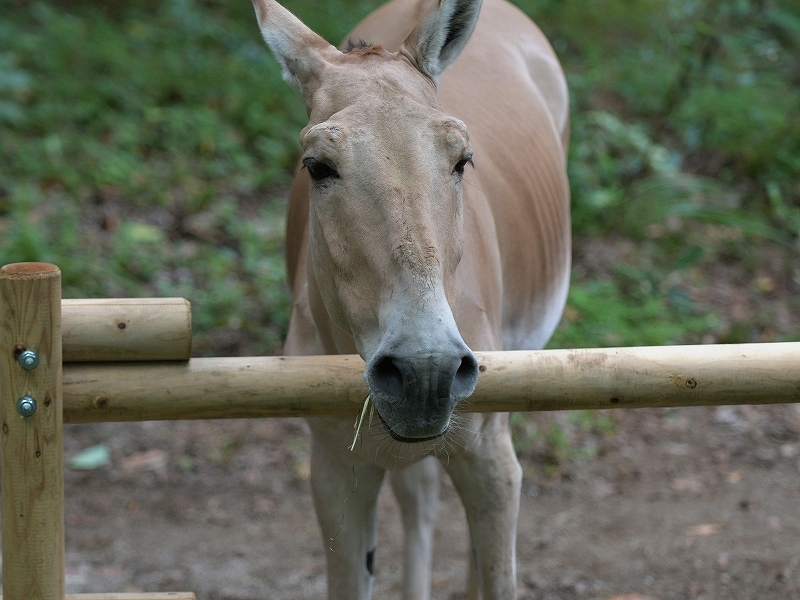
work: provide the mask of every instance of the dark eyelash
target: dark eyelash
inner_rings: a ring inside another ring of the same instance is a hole
[[[469,164],[474,168],[474,163],[471,156],[464,158],[457,162],[454,168],[453,172],[459,176],[463,175],[466,165]]]
[[[303,166],[308,172],[312,180],[316,182],[320,182],[330,178],[339,178],[339,174],[336,167],[325,161],[310,157],[303,159]]]

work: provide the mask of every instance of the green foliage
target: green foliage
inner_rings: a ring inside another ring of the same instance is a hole
[[[8,166],[4,176],[16,179],[45,181],[51,186],[57,185],[75,197],[107,192],[109,188],[143,206],[176,203],[183,187],[195,190],[211,182],[244,191],[286,181],[297,152],[296,133],[305,112],[281,80],[278,68],[254,33],[218,23],[213,12],[200,10],[193,2],[168,2],[152,17],[133,12],[116,21],[89,6],[76,15],[39,3],[19,17],[27,32],[22,36],[10,25],[0,28],[0,41],[8,53],[0,64],[16,65],[4,76],[15,84],[18,112],[5,136],[0,158]]]
[[[271,201],[275,188],[286,185],[298,153],[297,133],[306,118],[302,102],[282,81],[278,67],[259,38],[251,6],[173,0],[165,3],[130,2],[118,7],[76,2],[63,8],[44,3],[9,9],[0,23],[0,221],[0,263],[38,259],[58,263],[64,274],[64,296],[183,295],[192,300],[198,353],[218,350],[245,328],[250,353],[274,351],[286,328],[288,303],[281,247],[284,203]]]
[[[645,124],[641,122],[627,123],[615,115],[604,111],[590,111],[577,120],[573,128],[574,141],[571,152],[570,179],[573,190],[573,225],[576,233],[599,234],[611,231],[642,238],[648,225],[660,223],[683,207],[701,204],[707,195],[712,195],[720,188],[710,179],[681,171],[681,155],[652,140]]]
[[[320,2],[308,2],[304,0],[287,0],[281,3],[290,10],[312,29],[331,43],[337,46],[342,42],[347,34],[356,24],[373,10],[385,2],[381,0],[344,0]]]
[[[800,206],[800,103],[800,8],[792,0],[723,2],[718,0],[659,0],[655,2],[602,0],[588,4],[538,0],[518,1],[531,14],[550,37],[565,66],[572,93],[574,131],[570,164],[578,234],[612,230],[638,200],[635,188],[640,181],[659,177],[662,191],[693,203],[714,202],[714,197],[730,195],[730,186],[748,182],[746,190],[737,189],[736,205],[757,210],[768,223],[782,228],[784,221],[769,214],[768,190],[778,190],[786,206]],[[667,174],[654,164],[643,146],[665,151]]]
[[[677,288],[669,290],[663,295],[650,281],[646,274],[633,275],[621,273],[613,280],[573,285],[569,293],[567,317],[550,342],[550,347],[565,348],[630,346],[642,346],[699,342],[703,334],[714,331],[720,320],[714,315],[698,315],[690,299]]]
[[[532,413],[512,413],[511,418],[512,437],[516,454],[521,458],[535,458],[546,476],[552,477],[562,474],[569,463],[596,456],[599,452],[598,443],[603,437],[613,437],[617,431],[616,423],[608,411],[572,410],[543,416]]]
[[[0,56],[0,123],[13,124],[21,122],[24,117],[20,100],[22,99],[29,88],[31,78],[27,72],[17,67],[13,55],[3,52]]]

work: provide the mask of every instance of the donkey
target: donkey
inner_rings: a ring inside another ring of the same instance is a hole
[[[568,131],[568,98],[564,74],[544,35],[523,13],[503,0],[462,0],[394,0],[369,16],[355,29],[344,52],[326,42],[273,0],[253,0],[262,35],[283,70],[284,79],[301,92],[310,120],[301,133],[302,159],[291,189],[287,231],[287,266],[293,301],[285,351],[288,355],[358,353],[365,361],[371,414],[354,442],[353,419],[311,418],[311,488],[325,547],[329,599],[370,599],[376,543],[376,498],[386,469],[401,507],[405,538],[403,599],[430,598],[433,525],[438,501],[439,459],[462,499],[469,525],[471,547],[467,586],[469,598],[507,599],[516,597],[515,550],[521,471],[512,446],[508,415],[463,412],[481,371],[473,350],[539,349],[548,341],[562,315],[568,287],[570,262],[569,192],[565,166]]]

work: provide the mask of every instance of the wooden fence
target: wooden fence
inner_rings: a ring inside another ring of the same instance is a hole
[[[228,358],[191,358],[191,320],[189,304],[183,299],[93,300],[62,300],[59,268],[43,263],[20,263],[0,268],[0,470],[0,519],[2,523],[3,591],[5,600],[64,599],[63,423],[173,419],[202,419],[338,415],[355,418],[368,392],[363,377],[364,362],[356,356]],[[461,406],[464,411],[483,412],[784,403],[800,402],[800,342],[709,346],[686,346],[477,353],[480,375],[474,395]],[[84,594],[65,597],[83,600],[193,600],[193,593],[153,594]]]

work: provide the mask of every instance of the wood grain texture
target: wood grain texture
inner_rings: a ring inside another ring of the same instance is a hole
[[[191,356],[192,340],[191,308],[187,300],[180,298],[146,298],[142,299],[62,299],[63,362],[188,360]]]
[[[800,343],[781,343],[498,352],[476,353],[481,368],[477,388],[459,410],[474,412],[490,412],[779,403],[800,402]],[[368,392],[363,377],[364,363],[357,355],[339,356],[190,359],[187,363],[95,364],[69,365],[64,370],[65,422],[126,421],[169,419],[313,416],[329,415],[355,418]]]
[[[158,593],[102,593],[80,594],[67,594],[64,600],[196,600],[195,594],[190,592],[162,592]],[[0,593],[0,600],[3,600],[3,595]]]
[[[64,598],[64,547],[62,393],[61,383],[62,361],[60,319],[61,297],[60,272],[55,266],[37,263],[24,263],[20,265],[9,265],[0,269],[0,411],[2,459],[0,506],[2,513],[3,592],[6,600],[55,600]],[[25,349],[35,350],[39,355],[39,365],[32,371],[23,370],[17,362],[18,353]],[[24,394],[33,397],[39,405],[34,415],[26,418],[18,415],[16,402]]]
[[[115,363],[101,364],[87,363],[67,365],[64,371],[64,383],[70,405],[65,408],[65,422],[122,421],[275,417],[323,415],[351,416],[363,403],[368,391],[363,376],[364,363],[359,356],[343,356],[216,358],[196,358],[184,363]]]

